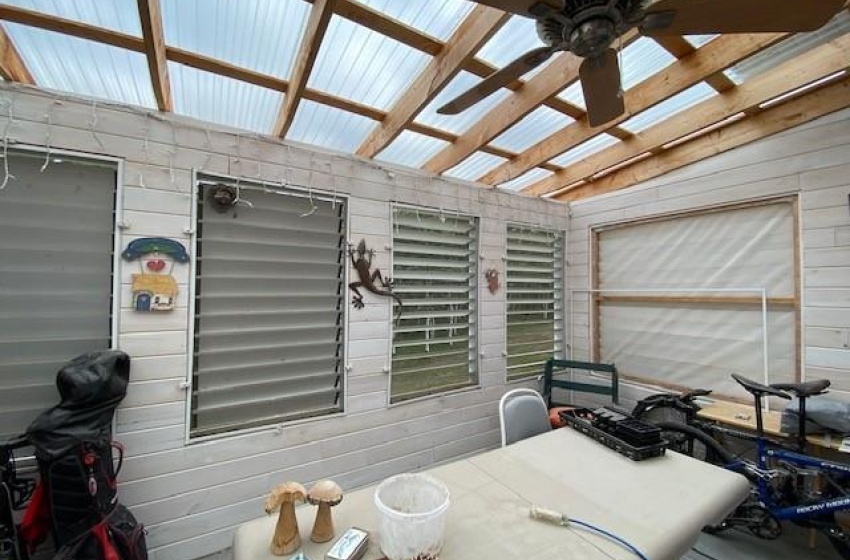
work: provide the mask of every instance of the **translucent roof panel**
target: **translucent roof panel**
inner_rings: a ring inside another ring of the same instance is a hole
[[[386,110],[390,109],[393,103],[408,87],[429,61],[430,57],[408,46],[337,16],[333,16],[322,44],[308,84],[312,88],[370,106]]]
[[[799,33],[743,61],[737,65],[725,71],[726,75],[737,84],[741,83],[778,66],[807,51],[815,48],[835,38],[850,32],[850,12],[843,10],[825,26],[813,32]]]
[[[107,2],[100,0],[76,0],[72,1],[50,0],[4,0],[5,4],[45,13],[64,18],[141,37],[141,29],[136,0],[111,0]]]
[[[7,22],[5,28],[39,87],[150,108],[156,108],[146,57],[142,54],[70,36]]]
[[[581,108],[582,110],[586,110],[582,88],[580,82],[576,81],[563,91],[557,95],[557,97],[574,105]]]
[[[550,171],[539,168],[535,168],[528,171],[522,175],[510,181],[498,185],[498,188],[513,191],[518,191],[525,187],[551,176],[554,174]]]
[[[449,145],[448,142],[413,132],[405,130],[386,148],[374,159],[412,167],[420,167],[442,149]]]
[[[551,163],[565,167],[573,163],[603,150],[615,144],[619,141],[617,138],[605,133],[601,133],[571,149],[550,161]]]
[[[444,104],[480,82],[481,78],[462,70],[436,97],[433,101],[416,116],[416,122],[444,130],[456,134],[461,134],[499,103],[509,96],[513,92],[503,88],[462,112],[456,115],[437,115],[436,110]]]
[[[500,148],[515,152],[521,152],[554,133],[572,123],[573,119],[548,107],[542,106],[532,112],[492,141],[491,144]]]
[[[623,50],[620,59],[622,87],[626,90],[643,81],[671,64],[677,59],[655,41],[646,37],[641,37],[632,43]]]
[[[630,132],[637,133],[665,120],[682,111],[693,106],[702,101],[718,94],[715,90],[702,81],[695,85],[669,98],[623,122],[620,126]]]
[[[168,67],[172,89],[175,112],[205,121],[261,133],[270,132],[283,99],[283,94],[268,89],[186,66],[177,63],[169,62]]]
[[[430,0],[426,2],[412,2],[408,0],[359,0],[360,3],[440,40],[446,40],[474,7],[474,3],[461,0]]]
[[[505,25],[498,31],[491,38],[477,53],[476,57],[489,63],[498,68],[502,68],[531,50],[545,45],[539,38],[534,20],[516,15],[511,17]],[[523,79],[529,79],[548,65],[555,59],[554,54],[548,61],[524,75]]]
[[[241,0],[237,2],[224,0],[162,0],[163,24],[166,44],[182,49],[198,53],[259,72],[287,79],[290,74],[294,58],[300,44],[310,7],[309,3],[293,0]]]
[[[357,148],[376,125],[375,121],[366,117],[302,99],[291,128],[286,139],[294,140],[344,152],[353,152]]]
[[[690,35],[684,36],[687,42],[698,49],[720,36],[716,34],[711,34],[709,35]]]
[[[463,161],[445,172],[444,175],[470,181],[474,181],[494,168],[508,160],[501,157],[482,152],[476,152]]]

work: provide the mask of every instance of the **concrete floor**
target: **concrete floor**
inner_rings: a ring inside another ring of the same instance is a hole
[[[840,556],[822,534],[816,532],[814,549],[809,547],[808,530],[786,523],[783,527],[783,535],[777,540],[765,540],[757,538],[745,530],[731,529],[717,535],[702,534],[694,548],[690,553],[684,556],[681,560],[841,560]]]

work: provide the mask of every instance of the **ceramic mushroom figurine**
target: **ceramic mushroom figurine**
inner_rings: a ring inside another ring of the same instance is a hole
[[[311,534],[311,540],[317,543],[321,543],[329,541],[334,538],[334,530],[332,517],[330,508],[340,503],[343,497],[342,490],[339,485],[330,480],[322,480],[313,485],[308,493],[307,500],[314,505],[318,505],[318,509]]]
[[[267,514],[273,513],[279,506],[280,511],[270,549],[272,554],[280,556],[290,554],[299,548],[301,543],[294,506],[296,502],[303,502],[307,494],[305,488],[297,482],[287,482],[274,488],[266,499],[265,510]]]

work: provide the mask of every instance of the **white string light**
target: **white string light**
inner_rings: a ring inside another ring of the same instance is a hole
[[[91,107],[91,118],[88,124],[89,129],[92,135],[92,136],[102,152],[105,152],[106,150],[104,145],[100,139],[96,131],[96,126],[98,121],[97,110],[97,102],[93,100]]]
[[[9,166],[8,150],[9,138],[9,130],[14,122],[13,111],[13,101],[11,98],[3,101],[8,103],[7,109],[8,111],[8,120],[3,132],[3,149],[4,171],[4,177],[2,183],[0,183],[0,190],[5,189],[9,181],[16,179],[15,176],[10,173]]]
[[[40,170],[41,174],[49,167],[51,156],[51,138],[52,114],[55,107],[62,104],[59,100],[54,100],[51,104],[45,116],[47,126],[45,134],[45,145],[46,149],[45,158]]]

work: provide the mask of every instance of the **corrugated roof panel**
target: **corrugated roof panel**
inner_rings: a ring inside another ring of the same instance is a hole
[[[5,28],[17,48],[39,87],[156,109],[156,103],[145,58],[142,54],[70,36],[7,22]]]
[[[566,167],[572,163],[601,151],[615,144],[620,140],[606,133],[602,133],[582,143],[557,157],[550,160],[550,163]]]
[[[312,88],[373,107],[388,110],[394,102],[408,87],[429,61],[430,57],[408,46],[337,16],[333,16],[308,83]]]
[[[163,24],[166,43],[171,46],[198,53],[259,72],[287,79],[290,75],[293,61],[299,47],[310,5],[299,0],[242,0],[238,2],[223,0],[162,0]]]
[[[344,152],[352,152],[357,148],[376,125],[375,121],[362,116],[306,100],[302,100],[300,104],[287,139],[294,140]]]
[[[270,133],[283,98],[283,94],[261,87],[175,63],[169,61],[168,66],[175,112],[205,121],[261,133]]]
[[[709,34],[707,35],[690,35],[684,36],[685,40],[689,43],[694,47],[698,49],[720,36],[717,34]]]
[[[624,129],[633,133],[637,133],[673,116],[678,113],[695,105],[700,102],[713,96],[718,95],[716,91],[704,82],[700,82],[695,85],[669,98],[627,120],[619,125]]]
[[[431,0],[427,2],[412,2],[408,0],[359,0],[359,2],[385,14],[392,18],[434,37],[443,40],[448,38],[473,8],[475,4],[461,0]]]
[[[508,21],[479,51],[476,56],[500,69],[531,50],[545,45],[539,38],[536,29],[536,25],[533,19],[516,15],[511,17]],[[555,57],[554,55],[548,61],[524,75],[523,79],[528,80],[552,62]]]
[[[529,185],[553,175],[551,171],[539,168],[535,168],[528,171],[522,175],[510,181],[498,185],[498,188],[513,191],[517,191]]]
[[[377,155],[375,159],[416,168],[420,167],[442,149],[449,145],[448,142],[410,131],[405,129],[390,145]]]
[[[813,49],[835,38],[850,32],[850,12],[843,10],[826,25],[815,31],[804,33],[799,33],[745,60],[724,72],[731,80],[738,84],[770,70],[809,50]]]
[[[494,168],[507,160],[501,157],[482,152],[475,152],[463,161],[445,172],[444,175],[470,181],[474,181]]]
[[[622,88],[626,90],[639,83],[670,65],[676,58],[663,48],[655,41],[647,37],[641,37],[626,47],[621,54],[621,72]]]
[[[557,97],[574,105],[586,111],[586,108],[581,83],[578,80],[556,96]]]
[[[456,134],[461,134],[476,122],[484,115],[512,93],[511,90],[501,89],[457,115],[437,115],[436,110],[444,104],[480,82],[481,78],[462,70],[436,97],[433,101],[422,110],[415,118],[416,122],[444,130]]]
[[[573,119],[548,107],[540,106],[492,141],[492,145],[514,152],[521,152],[575,121]]]
[[[113,0],[106,2],[102,0],[76,0],[72,1],[42,0],[4,0],[5,4],[36,11],[117,31],[138,36],[141,36],[141,28],[138,13],[136,0]]]

